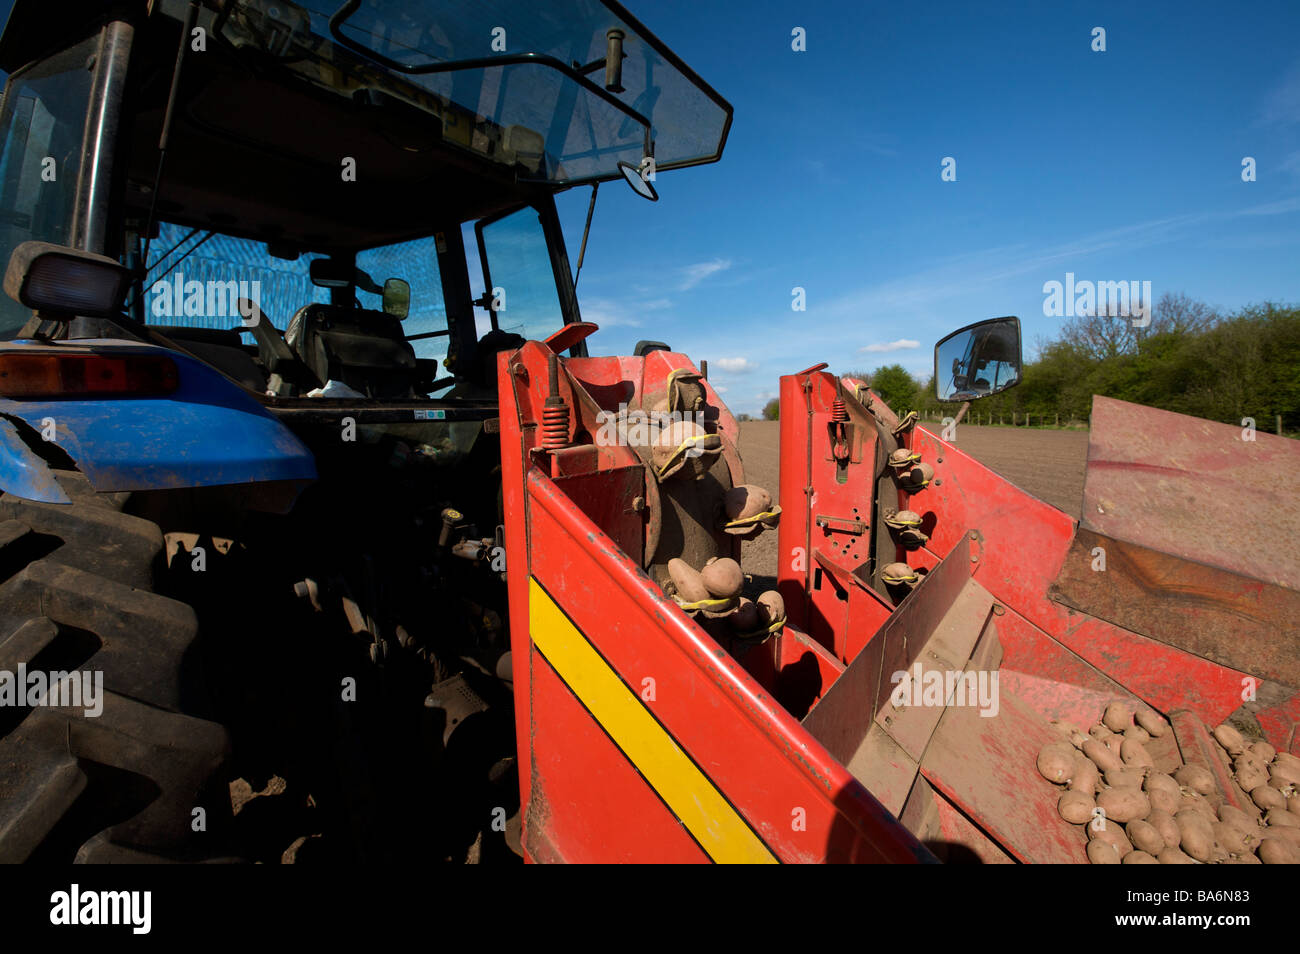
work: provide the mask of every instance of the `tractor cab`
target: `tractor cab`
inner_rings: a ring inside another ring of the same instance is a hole
[[[122,779],[145,777],[178,805],[234,779],[289,778],[299,808],[309,800],[348,857],[463,857],[477,830],[501,842],[486,806],[518,805],[505,562],[499,358],[526,345],[580,359],[596,326],[583,322],[553,196],[561,190],[623,179],[652,196],[655,173],[720,159],[732,108],[619,4],[581,0],[448,6],[431,0],[335,0],[313,5],[281,0],[17,0],[0,39],[0,67],[10,73],[0,109],[0,265],[9,262],[0,309],[0,511],[87,572],[110,576],[103,597],[64,611],[59,595],[0,592],[0,608],[41,634],[63,625],[95,634],[110,648],[148,639],[125,672],[108,667],[107,691],[154,705],[121,731],[131,738],[192,738],[204,751],[122,746],[101,732],[74,753],[55,743],[78,730],[24,722],[0,746],[0,860],[29,857],[206,857],[212,849],[159,809],[135,827],[52,827],[80,801],[122,820],[140,813]],[[212,700],[196,727],[168,728],[197,696],[177,684],[202,662]],[[127,589],[163,616],[147,625],[112,601]],[[38,570],[9,587],[64,586]],[[79,766],[101,764],[122,770],[86,781]],[[75,592],[101,592],[83,579],[66,583]]]
[[[150,342],[197,356],[274,406],[328,394],[388,402],[448,398],[457,384],[483,386],[478,341],[493,330],[540,339],[582,319],[552,195],[575,186],[719,159],[731,116],[730,106],[617,5],[566,1],[508,15],[486,6],[453,18],[431,0],[402,4],[348,0],[316,9],[286,1],[63,3],[56,18],[47,3],[18,0],[0,43],[0,65],[12,73],[0,119],[4,140],[0,258],[25,241],[46,241],[116,258],[133,276],[119,315],[74,319],[43,331],[53,338],[123,338]],[[0,300],[0,337],[36,334],[21,303]],[[410,290],[403,316],[383,296],[390,277]],[[243,299],[258,304],[265,334],[239,308]],[[580,338],[569,349],[585,355]]]

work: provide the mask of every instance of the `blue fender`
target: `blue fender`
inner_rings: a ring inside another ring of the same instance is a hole
[[[51,503],[65,504],[71,502],[66,493],[57,482],[52,470],[23,440],[13,422],[0,416],[0,489],[27,499]]]
[[[317,475],[313,454],[294,434],[255,399],[212,368],[187,355],[146,344],[113,340],[79,340],[58,344],[21,340],[4,343],[0,351],[45,351],[66,347],[118,353],[165,353],[175,362],[180,383],[174,393],[161,397],[15,400],[0,397],[0,489],[17,496],[53,503],[69,503],[46,464],[24,442],[11,419],[21,420],[41,437],[52,440],[69,455],[97,492],[112,492],[201,487],[271,481],[312,481]]]

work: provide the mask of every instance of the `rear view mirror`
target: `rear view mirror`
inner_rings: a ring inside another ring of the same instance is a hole
[[[975,323],[950,334],[935,346],[935,390],[939,401],[971,401],[1003,391],[1021,382],[1022,360],[1020,325],[1017,317],[1003,317]]]
[[[618,166],[619,170],[631,188],[640,196],[651,201],[658,201],[657,192],[653,184],[646,178],[641,169],[625,161],[619,161]]]
[[[355,266],[348,262],[329,258],[318,258],[311,261],[309,268],[310,281],[317,287],[332,288],[345,288],[353,286],[356,281],[356,271]]]
[[[410,287],[408,282],[399,278],[389,278],[384,283],[382,293],[383,311],[387,314],[402,320],[406,318],[409,312],[410,296]]]

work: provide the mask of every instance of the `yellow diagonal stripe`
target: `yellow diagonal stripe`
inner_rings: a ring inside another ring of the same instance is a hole
[[[535,580],[530,577],[530,626],[532,642],[711,858],[721,863],[776,863],[777,859],[676,743]]]

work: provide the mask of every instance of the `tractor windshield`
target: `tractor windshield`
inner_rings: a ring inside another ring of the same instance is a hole
[[[562,185],[618,177],[618,161],[638,162],[651,153],[659,170],[713,161],[720,157],[731,118],[731,106],[617,4],[586,0],[556,0],[527,4],[511,0],[486,0],[450,5],[432,0],[319,0],[298,4],[281,0],[235,0],[221,26],[223,36],[236,46],[257,48],[316,85],[350,97],[388,95],[426,111],[444,139],[501,162],[521,167],[521,178]],[[622,67],[620,85],[606,85],[605,66],[611,31],[621,35]]]
[[[239,332],[248,344],[254,343],[237,305],[241,297],[256,301],[274,326],[283,331],[297,312],[312,303],[330,303],[330,290],[313,286],[309,273],[311,261],[325,256],[308,251],[289,258],[272,256],[266,243],[162,222],[150,254],[150,262],[139,313],[147,323],[185,338],[185,329]],[[447,320],[433,237],[358,251],[355,256],[356,267],[381,283],[389,277],[401,278],[410,285],[410,306],[402,327],[417,357],[443,360],[447,352]],[[382,310],[381,296],[362,287],[349,290],[360,309]]]

